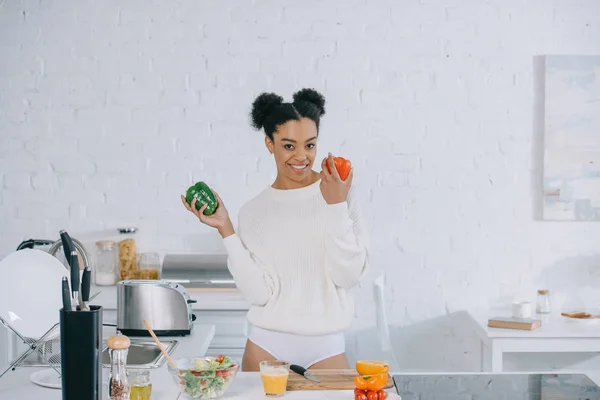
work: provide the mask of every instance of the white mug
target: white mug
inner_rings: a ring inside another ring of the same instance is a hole
[[[512,313],[514,318],[527,319],[532,317],[532,306],[531,302],[525,302],[514,302],[512,305]]]

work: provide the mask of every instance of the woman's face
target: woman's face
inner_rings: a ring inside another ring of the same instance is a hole
[[[267,147],[274,156],[278,171],[278,176],[287,178],[292,181],[300,183],[312,180],[312,167],[316,154],[317,132],[316,124],[310,119],[304,117],[299,120],[292,120],[278,126],[277,130],[273,135],[273,141],[268,137],[265,138]]]

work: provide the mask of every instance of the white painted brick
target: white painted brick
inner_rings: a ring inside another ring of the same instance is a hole
[[[165,122],[171,122],[180,121],[185,118],[185,108],[180,106],[148,106],[146,107],[137,107],[132,109],[130,114],[132,123],[136,124],[151,120],[156,121],[160,123]]]
[[[207,65],[207,72],[217,74],[217,80],[221,76],[227,77],[233,75],[260,72],[260,57],[254,54],[253,49],[248,49],[245,54],[237,54],[233,53],[224,57],[213,57],[208,60]],[[271,54],[271,57],[281,54],[281,52],[277,52],[277,54]],[[225,52],[222,48],[220,52]],[[253,46],[254,49],[257,46]]]
[[[24,173],[6,173],[3,178],[3,184],[4,189],[13,190],[27,190],[32,187],[31,178],[31,174],[23,172]]]
[[[69,209],[66,204],[54,203],[42,203],[37,205],[29,206],[19,206],[17,212],[17,217],[23,219],[36,219],[38,220],[50,218],[56,219],[65,218],[69,216]]]
[[[91,173],[96,171],[96,168],[94,164],[89,158],[76,155],[62,158],[54,158],[51,160],[51,164],[54,171],[61,173]]]
[[[68,190],[80,190],[84,188],[83,176],[79,174],[61,174],[63,173],[57,175],[58,181],[58,188]]]
[[[119,157],[117,158],[104,158],[95,160],[95,164],[97,172],[104,173],[142,173],[147,169],[148,160],[141,158],[133,158]],[[160,162],[158,159],[156,162]]]

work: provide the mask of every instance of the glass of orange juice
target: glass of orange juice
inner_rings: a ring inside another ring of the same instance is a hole
[[[284,396],[286,390],[289,373],[290,364],[284,361],[264,361],[260,362],[260,369],[261,379],[263,383],[265,395],[267,397],[275,398]]]

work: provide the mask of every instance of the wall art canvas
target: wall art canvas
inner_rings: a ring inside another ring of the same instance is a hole
[[[554,55],[545,57],[544,68],[544,162],[543,185],[543,219],[559,221],[600,221],[600,55]]]

